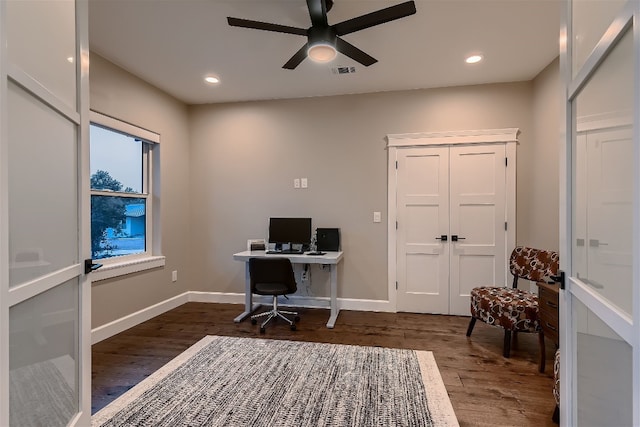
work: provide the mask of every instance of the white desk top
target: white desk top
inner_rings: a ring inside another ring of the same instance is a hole
[[[233,260],[243,261],[247,262],[250,258],[257,257],[287,257],[292,263],[305,264],[338,264],[342,259],[343,255],[343,251],[332,252],[330,251],[326,252],[325,255],[288,254],[266,254],[266,251],[243,251],[233,255]]]

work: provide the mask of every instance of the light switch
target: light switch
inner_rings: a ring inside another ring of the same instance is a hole
[[[377,212],[377,211],[373,213],[373,222],[376,223],[380,223],[381,221],[381,212]]]
[[[307,178],[301,178],[301,188],[308,188],[308,182]]]
[[[298,189],[299,187],[300,189],[300,180],[299,178],[295,178],[294,181],[294,188]]]

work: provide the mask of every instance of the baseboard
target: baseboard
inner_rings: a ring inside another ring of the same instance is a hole
[[[218,303],[233,304],[244,304],[245,293],[232,293],[210,292],[189,291],[103,325],[92,330],[92,345],[99,342],[188,302]],[[382,312],[395,312],[388,300],[374,300],[338,298],[338,307],[342,310]],[[280,304],[284,306],[293,306],[309,308],[329,308],[329,297],[323,297],[303,296],[291,295],[288,300],[284,299]],[[267,296],[260,296],[254,295],[254,302],[267,304],[271,304],[271,298]]]
[[[189,291],[181,294],[118,319],[96,328],[92,329],[91,336],[93,345],[101,341],[126,330],[172,309],[189,302]]]

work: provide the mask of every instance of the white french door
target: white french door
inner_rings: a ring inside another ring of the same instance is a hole
[[[515,192],[515,186],[508,183],[515,175],[509,175],[506,160],[510,155],[515,165],[515,151],[507,148],[507,144],[462,144],[415,147],[416,140],[405,141],[408,136],[403,136],[390,147],[390,181],[389,185],[390,251],[394,252],[390,260],[390,293],[396,297],[397,311],[444,314],[469,315],[469,297],[472,287],[483,285],[506,285],[506,270],[508,253],[514,246],[514,234],[507,231],[509,212],[514,216],[515,197],[508,195],[508,189]],[[414,139],[427,139],[424,134],[419,134]],[[515,221],[510,225],[515,229]]]
[[[470,292],[474,287],[487,285],[498,286],[507,286],[507,229],[506,156],[506,145],[487,145],[485,146],[452,147],[450,154],[450,204],[451,208],[450,227],[451,238],[449,245],[450,281],[449,314],[462,315],[470,315]]]
[[[422,313],[449,314],[449,243],[449,147],[436,147],[432,148],[410,148],[397,151],[397,234],[398,238],[397,255],[397,307],[399,311]]]
[[[90,424],[90,281],[84,273],[83,258],[89,258],[88,139],[88,74],[87,3],[81,0],[35,1],[0,1],[0,206],[0,426],[42,425],[59,426]]]
[[[561,294],[561,365],[561,385],[560,418],[562,426],[621,425],[640,425],[640,331],[639,325],[640,295],[640,148],[638,130],[639,119],[640,33],[637,23],[640,16],[640,3],[635,0],[614,0],[602,2],[571,0],[566,3],[561,34],[561,67],[566,91],[566,145],[561,162],[563,182],[561,186],[561,268],[567,273],[566,288]]]

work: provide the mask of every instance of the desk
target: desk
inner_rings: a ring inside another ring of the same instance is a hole
[[[250,285],[249,258],[287,257],[293,264],[309,264],[330,265],[330,316],[327,324],[327,328],[333,328],[340,310],[337,305],[337,288],[338,284],[337,271],[337,266],[343,257],[343,251],[333,252],[328,252],[324,255],[313,256],[302,254],[268,254],[264,251],[243,251],[233,255],[234,260],[245,262],[245,311],[234,319],[235,322],[240,322],[261,305],[259,304],[253,304],[253,296]]]

